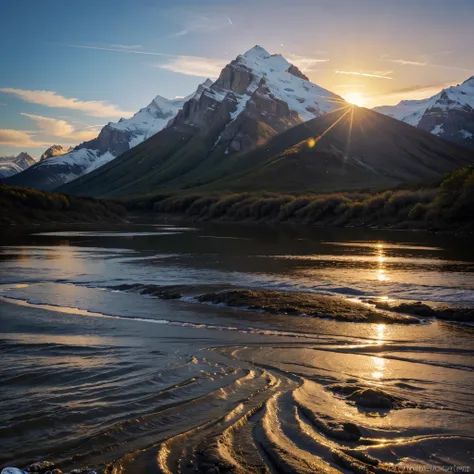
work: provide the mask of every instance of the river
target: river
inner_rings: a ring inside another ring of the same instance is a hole
[[[441,471],[469,472],[474,466],[474,326],[425,318],[415,325],[355,323],[199,303],[194,296],[200,289],[247,288],[309,293],[367,301],[371,299],[415,301],[474,307],[474,248],[469,238],[402,232],[200,223],[139,222],[117,226],[48,226],[5,232],[0,241],[0,466],[24,467],[37,460],[53,460],[65,473],[75,468],[118,473],[271,473]],[[183,288],[182,298],[164,299],[116,288],[136,284]],[[354,397],[367,389],[390,400],[390,406],[368,407]]]

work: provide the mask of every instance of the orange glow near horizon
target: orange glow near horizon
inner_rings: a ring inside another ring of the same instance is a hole
[[[343,96],[346,101],[352,104],[362,107],[366,106],[368,102],[368,100],[364,95],[359,92],[349,92]]]

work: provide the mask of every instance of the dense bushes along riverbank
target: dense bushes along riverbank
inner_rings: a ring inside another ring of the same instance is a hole
[[[237,221],[283,222],[313,225],[358,226],[377,226],[401,228],[421,228],[437,230],[452,229],[474,230],[474,167],[468,167],[450,174],[437,186],[406,190],[391,190],[377,193],[355,192],[324,194],[289,195],[264,192],[260,193],[216,194],[198,194],[150,195],[132,199],[125,199],[121,203],[131,210],[152,211],[159,213],[176,213],[199,219],[213,219]]]
[[[48,222],[74,222],[121,221],[127,211],[121,206],[107,201],[90,198],[82,198],[34,190],[29,188],[0,185],[0,225],[43,223]]]

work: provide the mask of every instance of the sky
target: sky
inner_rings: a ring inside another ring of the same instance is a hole
[[[271,53],[279,53],[296,65],[315,83],[359,105],[370,107],[395,104],[402,100],[430,97],[442,89],[462,82],[474,74],[474,0],[169,0],[0,0],[0,156],[28,152],[36,159],[52,144],[73,146],[95,137],[106,123],[131,116],[158,95],[170,98],[189,95],[206,77],[215,78],[226,64],[258,43]]]

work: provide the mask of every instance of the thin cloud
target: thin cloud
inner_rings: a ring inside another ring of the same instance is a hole
[[[428,63],[426,62],[422,62],[410,60],[400,59],[387,59],[387,61],[404,65],[417,66],[423,67],[428,65]]]
[[[11,88],[1,88],[0,92],[13,95],[27,102],[38,104],[53,108],[64,108],[68,109],[79,110],[90,116],[97,117],[108,117],[113,118],[128,117],[134,114],[132,112],[126,111],[119,109],[116,105],[110,104],[104,101],[83,101],[79,99],[65,97],[53,91],[41,90],[27,90]]]
[[[341,89],[345,90],[350,89],[352,90],[357,89],[364,89],[367,87],[366,84],[350,83],[346,83],[348,84],[344,84],[334,85],[333,88],[336,89]]]
[[[50,144],[43,142],[33,140],[31,136],[33,132],[26,131],[7,129],[0,129],[0,145],[12,146],[22,148],[29,148],[41,146],[49,146]]]
[[[29,114],[25,113],[21,113],[21,115],[31,119],[35,122],[41,131],[48,135],[79,141],[91,140],[97,136],[97,127],[93,125],[93,129],[87,130],[86,129],[77,131],[74,126],[65,120]]]
[[[143,46],[141,45],[132,45],[114,44],[109,44],[108,47],[111,48],[125,50],[139,50],[143,48]]]
[[[336,74],[352,75],[359,76],[374,78],[381,79],[393,80],[393,78],[387,75],[389,74],[393,71],[388,71],[385,73],[379,74],[365,73],[353,71],[347,71],[335,70]]]
[[[216,17],[210,18],[205,16],[199,15],[192,15],[185,24],[183,28],[170,36],[171,38],[175,38],[184,36],[193,33],[211,33],[226,28],[230,25],[236,27],[232,21],[229,17]]]
[[[0,145],[10,146],[18,148],[26,148],[49,147],[53,143],[65,146],[74,146],[79,143],[93,139],[98,136],[98,125],[87,126],[79,130],[73,125],[65,120],[54,118],[35,115],[24,113],[20,114],[34,121],[40,130],[24,130],[0,129]]]
[[[437,83],[434,83],[426,85],[416,85],[390,91],[386,94],[382,95],[393,94],[416,93],[421,94],[434,91],[438,92],[445,88],[447,88],[458,84],[458,82],[441,82]]]
[[[286,56],[287,60],[296,66],[304,72],[314,70],[319,64],[330,61],[327,59],[321,59],[312,57],[291,54]]]
[[[164,53],[144,51],[136,49],[121,48],[117,47],[111,47],[114,45],[110,45],[110,47],[90,46],[73,44],[69,44],[65,46],[82,49],[96,50],[116,52],[135,54],[146,55],[157,56],[161,57],[166,56],[171,56]]]
[[[29,114],[25,113],[21,113],[21,115],[31,119],[35,122],[40,129],[45,132],[52,135],[61,137],[71,135],[74,131],[74,127],[70,124],[64,120],[57,119]]]
[[[436,64],[430,64],[427,66],[444,69],[455,70],[466,72],[472,74],[474,70],[474,66],[470,68],[459,67],[455,66],[442,65]]]
[[[427,61],[419,61],[400,59],[390,59],[383,55],[382,60],[403,65],[413,66],[420,67],[428,67],[446,69],[451,70],[455,70],[469,72],[473,72],[474,68],[467,68],[455,66],[435,64]],[[443,51],[445,52],[433,53],[427,56],[433,56],[446,54],[450,54],[450,51]]]
[[[227,61],[215,58],[208,58],[196,56],[192,56],[176,55],[154,52],[133,50],[94,46],[74,45],[67,45],[71,47],[105,51],[109,51],[134,54],[148,55],[169,58],[167,62],[158,65],[157,67],[179,73],[187,75],[202,77],[218,77],[222,69],[227,63]],[[183,35],[188,32],[183,31],[174,35]]]
[[[436,83],[423,86],[418,86],[418,85],[401,89],[394,90],[387,93],[374,96],[372,101],[374,106],[391,105],[397,104],[403,100],[421,100],[432,97],[440,92],[441,90],[458,84],[458,82],[447,82],[443,83]]]
[[[218,77],[221,71],[227,63],[227,61],[222,59],[188,56],[179,56],[166,63],[158,65],[157,67],[186,75],[202,77]]]

